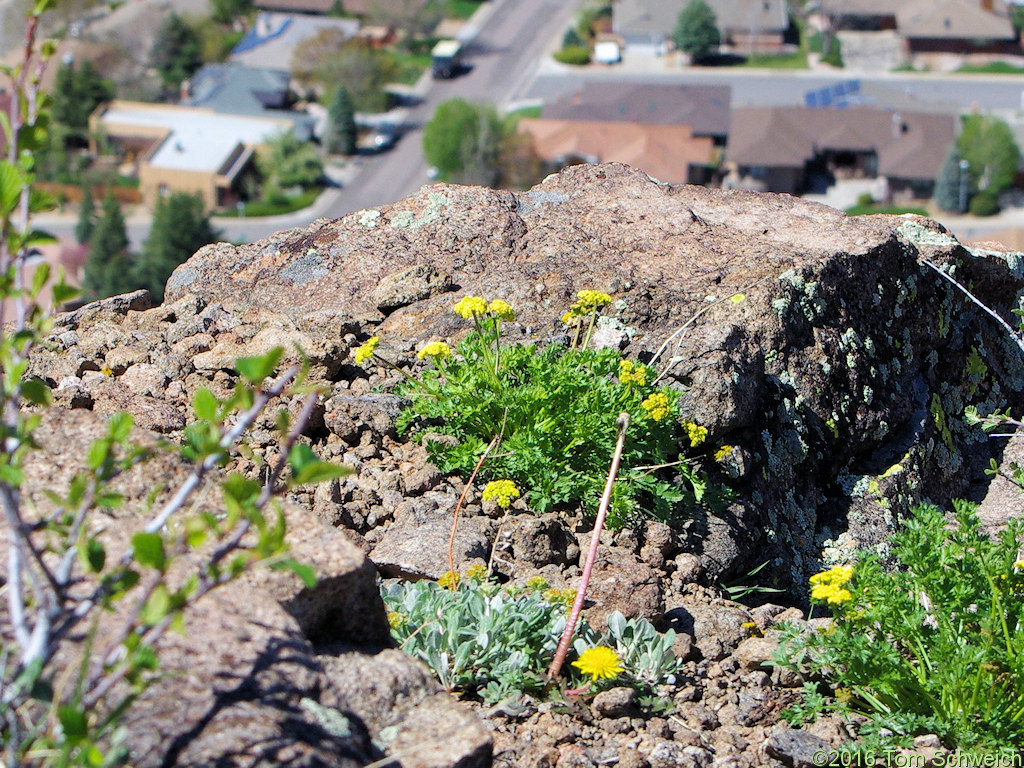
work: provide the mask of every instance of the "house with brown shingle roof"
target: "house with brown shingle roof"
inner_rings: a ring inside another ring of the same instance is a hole
[[[622,162],[638,168],[659,181],[669,183],[703,183],[707,181],[714,155],[713,141],[706,137],[694,137],[688,125],[665,125],[617,122],[524,118],[519,121],[519,131],[532,139],[535,151],[542,159],[559,167],[581,163]]]
[[[724,146],[729,129],[731,90],[729,86],[708,85],[638,84],[603,80],[585,82],[581,87],[561,94],[544,105],[541,117],[562,120],[626,122],[651,124],[687,125],[691,128],[693,136],[711,138],[717,146]]]
[[[335,10],[339,0],[255,0],[254,4],[256,8],[262,10],[289,13],[299,13],[321,15],[326,15]],[[345,13],[361,16],[365,16],[378,9],[396,5],[410,12],[418,11],[422,6],[426,4],[427,0],[341,0],[340,5]]]
[[[745,51],[753,43],[759,52],[780,48],[789,25],[788,10],[786,0],[704,0],[714,12],[723,43]],[[670,40],[679,15],[690,0],[619,0],[613,4],[613,32],[621,36],[628,48],[647,47],[661,48]]]
[[[949,147],[955,139],[957,117],[949,114],[903,113],[868,107],[834,108],[749,107],[734,109],[725,159],[740,178],[742,186],[793,194],[802,194],[821,180],[848,177],[886,177],[893,192],[919,198],[930,198],[935,180]]]
[[[1011,22],[1005,0],[830,0],[826,10],[832,29],[862,31],[895,30],[904,39],[907,54],[924,53],[988,53],[1021,54],[1019,40]]]

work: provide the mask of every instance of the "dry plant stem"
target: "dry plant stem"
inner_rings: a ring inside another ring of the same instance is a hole
[[[704,307],[692,316],[679,328],[669,336],[665,340],[653,355],[648,365],[653,366],[667,349],[671,342],[681,335],[686,329],[692,325],[702,316],[719,304],[738,294],[744,294],[766,280],[771,276],[766,276],[754,282],[720,298]],[[679,361],[675,360],[670,360],[665,369],[651,384],[656,386]]]
[[[1024,353],[1024,337],[1019,331],[1015,330],[998,314],[983,303],[977,298],[962,284],[934,263],[927,259],[922,259],[922,263],[934,270],[943,278],[952,284],[958,289],[969,299],[975,304],[992,317],[999,323],[1022,351]]]
[[[629,412],[622,412],[616,420],[617,432],[617,441],[605,487],[601,499],[587,557],[577,593],[566,625],[547,673],[549,679],[557,679],[566,656],[584,603],[600,540],[600,535],[606,518],[615,479],[617,475],[627,431],[630,421]]]
[[[449,570],[452,575],[452,590],[456,589],[457,585],[453,551],[459,515],[469,491],[476,476],[491,450],[497,445],[501,437],[501,432],[491,440],[481,456],[466,483],[454,510],[452,526],[448,543],[448,558]]]

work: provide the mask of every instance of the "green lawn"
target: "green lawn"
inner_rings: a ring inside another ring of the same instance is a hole
[[[390,50],[386,52],[397,62],[399,68],[396,82],[408,85],[414,85],[422,74],[431,66],[431,57],[429,49],[425,51],[410,52],[402,50]]]
[[[1017,75],[1024,74],[1024,68],[1013,66],[1005,62],[992,62],[985,65],[965,65],[960,67],[957,71],[958,73],[979,74],[1000,74]]]
[[[480,0],[448,0],[446,15],[451,18],[467,19],[479,8],[481,4]]]
[[[245,204],[243,216],[252,218],[281,215],[304,209],[313,204],[321,192],[320,188],[314,188],[289,198],[284,203],[276,203],[260,200],[250,201]],[[233,207],[216,213],[218,217],[233,218],[239,218],[239,211]]]
[[[737,66],[746,68],[789,69],[808,69],[806,52],[802,50],[794,54],[774,56],[770,55],[760,55],[756,54],[748,57]]]
[[[524,118],[541,118],[542,106],[531,106],[521,108],[508,113],[509,116],[514,116],[517,118],[523,117]]]
[[[893,205],[888,205],[871,204],[867,205],[856,205],[844,211],[849,215],[893,214],[898,215],[908,213],[926,216],[930,215],[926,210],[921,208]]]

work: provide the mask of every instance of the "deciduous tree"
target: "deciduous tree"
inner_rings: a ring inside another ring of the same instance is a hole
[[[446,179],[491,185],[497,180],[498,158],[503,141],[510,135],[510,125],[499,116],[493,106],[472,104],[459,98],[441,103],[424,129],[423,144],[425,157]]]
[[[721,41],[715,14],[704,0],[691,0],[679,14],[673,36],[676,48],[688,54],[696,61],[706,57],[717,49]]]
[[[1009,127],[1003,120],[993,116],[976,114],[964,117],[962,130],[957,142],[959,153],[969,164],[968,173],[972,195],[982,192],[995,197],[1012,184],[1022,157]]]
[[[330,93],[341,83],[348,89],[358,110],[368,112],[384,111],[387,107],[389,98],[383,87],[397,78],[399,67],[393,58],[384,51],[373,49],[363,42],[350,40],[339,29],[324,29],[315,37],[296,49],[292,57],[291,74],[299,85],[318,94]]]
[[[300,141],[291,131],[282,131],[270,140],[257,157],[257,164],[267,186],[280,190],[296,186],[307,188],[317,185],[323,177],[323,163],[312,143]]]

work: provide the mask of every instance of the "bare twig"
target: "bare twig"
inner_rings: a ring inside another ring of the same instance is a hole
[[[983,303],[966,287],[931,261],[923,258],[921,262],[932,269],[962,292],[966,297],[998,322],[1007,332],[1020,349],[1024,353],[1024,337],[1019,330],[1014,329],[997,313]]]
[[[184,503],[201,482],[204,476],[215,467],[223,456],[255,420],[270,400],[281,395],[298,373],[298,368],[293,366],[272,383],[268,390],[260,392],[254,399],[253,405],[239,417],[235,425],[223,435],[219,443],[221,451],[207,456],[204,461],[196,465],[192,473],[154,519],[147,524],[144,531],[151,533],[160,531],[169,519]]]
[[[476,476],[491,450],[498,444],[501,438],[500,431],[488,445],[478,461],[466,483],[455,508],[448,545],[448,556],[449,570],[452,575],[453,590],[457,583],[457,577],[454,564],[454,545],[459,515]]]
[[[653,366],[667,349],[670,344],[701,317],[717,305],[738,295],[744,294],[761,283],[769,279],[773,275],[768,275],[732,293],[727,294],[704,307],[694,314],[679,328],[666,338],[654,354],[648,365]],[[655,378],[651,385],[655,385],[664,378],[679,360],[670,360],[664,371]]]
[[[607,515],[614,483],[618,470],[630,420],[629,412],[622,412],[616,420],[617,440],[603,494],[600,501],[587,557],[577,593],[566,625],[547,673],[548,678],[553,680],[557,678],[566,657],[585,598],[600,541],[600,536]]]

